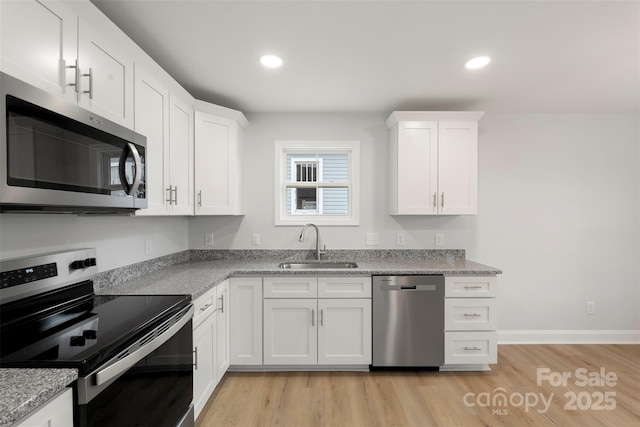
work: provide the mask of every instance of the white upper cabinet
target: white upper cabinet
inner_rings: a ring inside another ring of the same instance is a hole
[[[387,125],[390,130],[390,215],[453,215],[477,213],[477,176],[478,148],[477,123],[483,112],[393,112],[387,121]]]
[[[169,188],[165,189],[172,214],[181,215],[193,215],[193,175],[194,135],[193,110],[190,102],[181,98],[172,92],[170,98],[170,110],[169,114],[170,120],[169,169]]]
[[[144,216],[151,215],[191,215],[193,207],[192,181],[193,159],[193,112],[190,106],[191,100],[185,100],[169,90],[168,86],[164,81],[157,79],[157,75],[136,64],[135,75],[135,131],[147,137],[146,162],[148,208],[136,211],[136,215]]]
[[[129,128],[133,128],[133,103],[134,97],[133,90],[134,62],[132,57],[124,50],[119,50],[117,45],[113,45],[108,36],[95,30],[91,24],[79,17],[78,46],[78,71],[80,75],[79,105],[117,123],[121,124]]]
[[[73,66],[77,58],[78,48],[77,36],[78,20],[77,14],[60,1],[45,1],[23,0],[21,1],[0,1],[0,42],[1,66],[3,71],[48,92],[56,94],[72,102],[76,102],[77,96],[73,86],[68,85],[74,82],[75,74],[73,69],[66,69],[66,65]]]
[[[66,2],[43,0],[22,0],[18,1],[3,1],[0,6],[1,24],[1,62],[3,71],[46,91],[60,96],[110,120],[129,128],[133,128],[133,58],[126,48],[122,49],[116,41],[123,38],[122,34],[104,34],[95,30],[93,24],[84,20]]]
[[[243,209],[241,193],[241,158],[244,130],[248,126],[248,122],[242,113],[196,100],[194,105],[195,114],[195,215],[243,215]]]

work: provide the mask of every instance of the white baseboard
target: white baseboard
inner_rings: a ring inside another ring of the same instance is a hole
[[[498,340],[498,344],[640,344],[640,330],[500,330],[497,332]]]

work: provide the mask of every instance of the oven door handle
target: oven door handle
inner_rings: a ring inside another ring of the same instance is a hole
[[[147,343],[141,346],[131,353],[121,359],[114,362],[99,371],[95,375],[95,385],[99,386],[119,376],[161,346],[171,338],[185,325],[192,319],[194,311],[193,305],[191,305],[180,313],[184,313],[187,310],[186,314],[182,316],[179,320],[170,327]],[[155,329],[157,330],[162,328],[162,325]]]

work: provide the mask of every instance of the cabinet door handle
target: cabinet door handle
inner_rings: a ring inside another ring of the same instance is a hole
[[[320,312],[320,325],[323,326],[324,326],[323,321],[323,309],[321,309]]]
[[[171,184],[166,190],[168,193],[168,199],[164,200],[170,204],[172,204],[172,192],[173,187]]]
[[[177,188],[179,187],[175,186],[174,188],[174,192],[175,196],[174,195],[173,201],[174,205],[177,205],[178,204],[177,199]]]
[[[315,327],[315,310],[313,309],[311,309],[311,323],[312,327]]]
[[[437,208],[437,192],[434,192],[433,197],[433,207],[434,209]]]
[[[89,94],[89,98],[92,99],[93,99],[93,75],[92,68],[89,68],[89,73],[85,74],[82,74],[83,77],[89,77],[89,90],[87,91],[83,91],[83,93]]]
[[[441,207],[444,208],[445,201],[443,200],[445,200],[444,197],[445,193],[443,191],[441,194]]]
[[[222,296],[218,299],[221,303],[220,309],[221,313],[224,313],[224,295],[220,295]]]
[[[195,363],[193,365],[195,370],[198,370],[198,347],[196,346],[193,351],[195,358]]]
[[[202,205],[202,191],[201,189],[198,193],[198,206],[201,207]]]
[[[69,65],[68,67],[65,63],[64,69],[73,69],[75,70],[74,77],[74,81],[73,83],[69,83],[68,86],[73,86],[75,91],[75,92],[79,92],[80,80],[80,75],[79,70],[78,61],[76,58],[74,65]]]

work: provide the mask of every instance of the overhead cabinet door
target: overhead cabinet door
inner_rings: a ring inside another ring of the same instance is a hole
[[[438,122],[438,178],[439,204],[438,209],[440,214],[472,214],[477,213],[477,175],[478,155],[477,132],[477,122]]]

